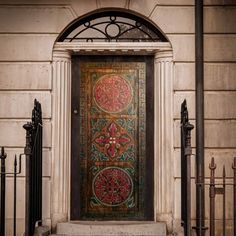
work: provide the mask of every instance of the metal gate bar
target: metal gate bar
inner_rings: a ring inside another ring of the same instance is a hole
[[[20,154],[19,158],[19,162],[18,162],[17,161],[17,157],[15,154],[14,165],[14,171],[12,172],[6,172],[6,166],[5,161],[7,157],[7,154],[5,153],[4,146],[3,148],[2,146],[0,155],[1,163],[1,173],[0,171],[1,179],[1,196],[0,215],[0,234],[1,236],[5,236],[5,215],[6,201],[5,197],[6,193],[6,177],[9,176],[13,176],[13,202],[13,235],[16,236],[16,210],[17,210],[16,206],[17,190],[16,192],[17,186],[17,175],[21,173],[21,158],[23,154]],[[19,163],[19,170],[17,170],[18,166],[18,163]]]
[[[181,210],[182,226],[184,227],[184,231],[186,236],[190,236],[191,234],[191,157],[192,153],[191,142],[191,131],[194,127],[193,125],[189,123],[188,114],[188,112],[186,100],[185,99],[181,105],[181,193],[182,197],[181,202]]]

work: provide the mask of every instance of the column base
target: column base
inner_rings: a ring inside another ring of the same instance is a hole
[[[52,222],[51,226],[52,228],[52,232],[56,232],[56,230],[58,223],[65,222],[69,221],[68,220],[68,215],[64,213],[54,213],[52,216]]]

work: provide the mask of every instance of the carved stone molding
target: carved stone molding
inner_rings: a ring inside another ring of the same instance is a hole
[[[74,53],[102,53],[107,54],[105,53],[122,54],[146,54],[152,54],[152,55],[156,52],[160,51],[164,51],[171,50],[171,46],[169,42],[140,42],[136,43],[130,42],[108,42],[110,43],[104,42],[88,42],[84,43],[78,42],[79,43],[71,42],[57,42],[54,46],[55,50],[59,49],[60,50],[64,49],[65,50],[69,50]]]

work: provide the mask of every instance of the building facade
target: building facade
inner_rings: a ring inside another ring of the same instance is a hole
[[[77,108],[73,106],[73,75],[74,58],[82,58],[89,55],[90,58],[109,57],[151,56],[154,64],[150,71],[153,76],[153,121],[150,129],[153,129],[153,184],[152,199],[153,222],[165,222],[169,235],[182,234],[180,204],[181,197],[180,190],[180,104],[186,98],[188,104],[190,121],[194,124],[195,120],[195,35],[194,0],[122,0],[118,1],[102,0],[85,1],[81,0],[47,0],[30,1],[24,0],[1,0],[0,5],[0,140],[0,146],[5,146],[9,157],[8,162],[10,169],[14,154],[22,154],[25,143],[25,132],[22,125],[30,119],[34,97],[42,103],[44,132],[43,143],[43,224],[49,225],[55,231],[58,222],[66,222],[73,219],[71,206],[73,183],[71,172],[76,172],[76,167],[71,164],[71,157],[74,151],[73,146],[74,134],[73,117],[76,113]],[[232,0],[204,0],[204,45],[205,147],[206,176],[210,175],[207,169],[211,158],[215,157],[218,166],[226,165],[226,169],[232,177],[231,162],[236,153],[236,31],[235,23],[236,15],[236,3]],[[107,12],[112,10],[138,16],[155,27],[166,40],[158,40],[153,42],[105,41],[99,42],[95,40],[75,41],[69,42],[60,38],[70,26],[82,19],[97,12]],[[17,219],[18,235],[23,235],[24,227],[24,199],[25,173],[23,169],[23,173],[18,180],[17,211]],[[12,233],[12,190],[13,182],[12,178],[7,178],[7,236]],[[228,200],[226,208],[228,209],[227,219],[232,220],[230,209],[233,202]],[[209,218],[208,204],[206,200],[206,219]],[[192,144],[195,148],[195,130],[194,128]],[[216,215],[218,220],[222,210],[217,210]],[[193,221],[195,216],[193,211],[192,215]],[[80,93],[78,89],[78,98]]]

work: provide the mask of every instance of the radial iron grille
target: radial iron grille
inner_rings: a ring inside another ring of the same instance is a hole
[[[157,28],[157,27],[147,20],[144,19],[139,16],[129,13],[131,12],[111,11],[106,11],[104,12],[96,12],[75,21],[62,33],[58,40],[60,42],[112,42],[154,42],[166,42],[167,40],[163,35]]]

